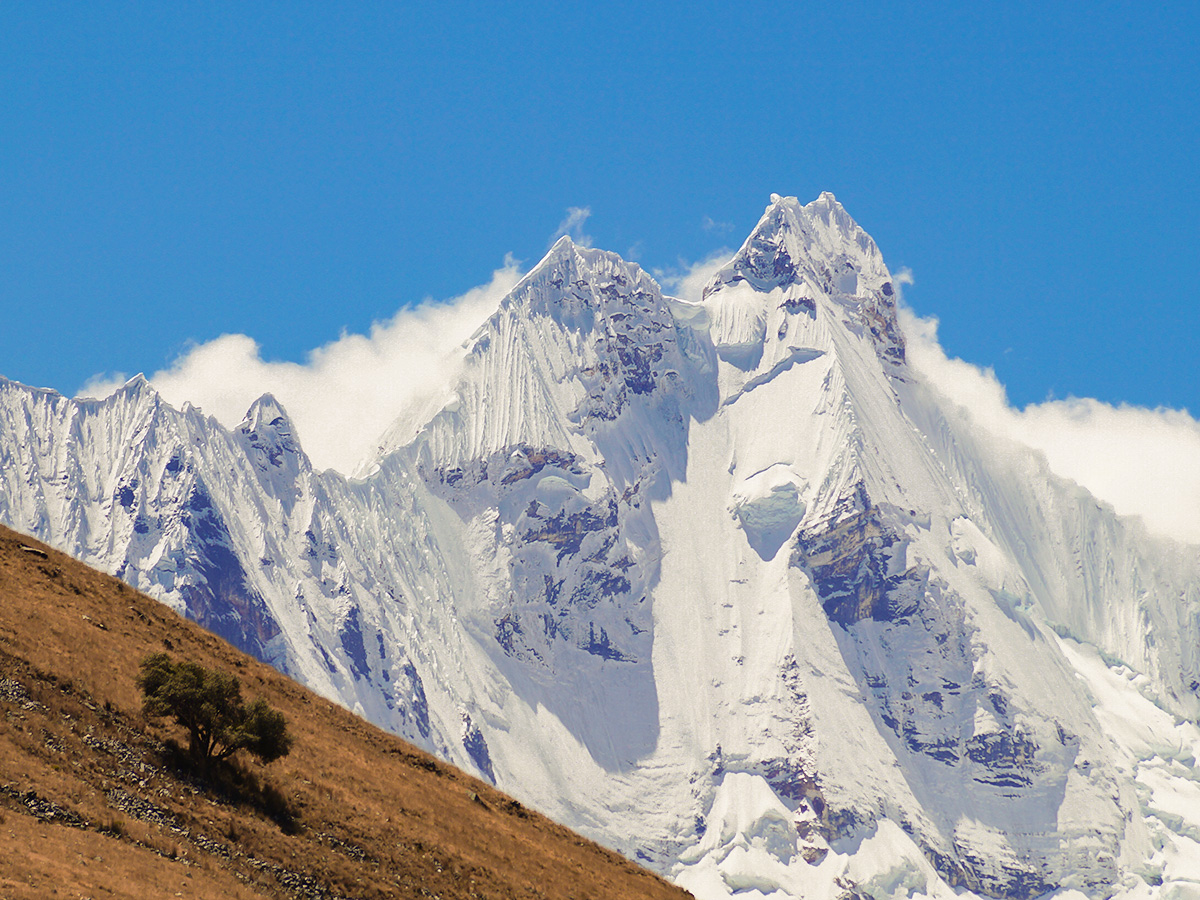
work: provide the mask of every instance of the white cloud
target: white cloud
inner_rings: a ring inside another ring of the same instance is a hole
[[[702,298],[703,289],[715,273],[732,259],[736,252],[727,248],[722,248],[693,263],[682,261],[678,268],[666,269],[655,269],[652,274],[659,282],[666,294],[682,299],[698,303]]]
[[[377,440],[408,403],[448,381],[461,355],[457,350],[494,310],[521,277],[517,264],[510,256],[489,282],[445,303],[428,300],[415,307],[403,309],[388,321],[373,324],[369,335],[347,334],[310,352],[305,363],[263,361],[258,343],[246,335],[228,334],[190,349],[166,369],[149,378],[165,399],[177,408],[190,401],[227,427],[236,427],[253,401],[264,393],[272,393],[288,411],[303,446],[315,466],[350,473],[373,448]],[[104,397],[125,380],[93,378],[78,395]]]
[[[583,231],[583,227],[592,213],[590,207],[569,207],[566,215],[551,238],[550,243],[552,244],[564,235],[571,237],[572,241],[581,246],[588,247],[592,246],[592,238]]]
[[[947,357],[937,340],[937,319],[921,319],[902,306],[900,316],[910,364],[947,397],[965,408],[978,425],[1042,451],[1055,472],[1078,483],[1123,514],[1140,516],[1150,530],[1186,542],[1200,544],[1200,423],[1185,411],[1109,405],[1094,399],[1070,398],[1029,405],[1022,410],[1013,407],[994,371]]]
[[[130,376],[124,372],[107,372],[94,375],[86,381],[84,385],[78,390],[75,396],[79,399],[90,398],[102,399],[109,396],[128,381]]]
[[[518,264],[509,257],[488,283],[446,302],[427,301],[372,326],[369,335],[347,334],[309,353],[304,363],[264,361],[258,343],[246,335],[230,334],[194,347],[150,379],[167,401],[178,407],[189,401],[231,428],[237,425],[254,399],[269,391],[285,406],[314,465],[351,473],[407,404],[448,381],[461,354],[456,352],[520,278]],[[993,371],[947,357],[937,340],[937,319],[921,319],[901,304],[900,313],[910,364],[947,397],[966,409],[977,425],[1042,451],[1055,472],[1077,482],[1124,514],[1141,516],[1150,530],[1200,545],[1200,423],[1185,411],[1114,406],[1092,399],[1053,400],[1016,410]],[[697,262],[654,273],[668,294],[697,302],[706,283],[734,254],[724,248]],[[124,383],[124,376],[91,379],[78,396],[104,397]],[[898,286],[912,283],[911,273],[901,270],[892,279]],[[572,227],[581,227],[587,211],[577,211]]]
[[[702,219],[702,226],[705,231],[713,232],[717,234],[722,235],[732,232],[735,226],[732,222],[727,222],[714,220],[711,216],[705,215]]]

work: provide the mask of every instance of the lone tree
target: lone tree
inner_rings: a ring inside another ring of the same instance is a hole
[[[273,709],[261,697],[248,704],[242,702],[240,682],[235,676],[209,670],[194,662],[176,661],[167,653],[154,653],[141,661],[138,685],[144,695],[143,711],[151,718],[172,717],[189,732],[189,753],[195,765],[207,770],[214,762],[227,759],[243,748],[267,764],[287,754],[293,744],[283,714]]]

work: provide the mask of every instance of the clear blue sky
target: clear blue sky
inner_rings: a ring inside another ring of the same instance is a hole
[[[99,371],[154,372],[193,342],[241,331],[261,341],[266,358],[288,359],[430,295],[447,298],[486,280],[508,251],[532,264],[570,205],[593,210],[586,227],[597,245],[659,268],[741,241],[774,191],[808,199],[831,189],[878,242],[892,268],[911,267],[917,280],[906,296],[919,313],[938,315],[948,352],[995,369],[1018,404],[1071,394],[1199,411],[1200,279],[1200,3],[1085,3],[673,3],[371,4],[87,4],[5,3],[0,21],[0,374],[71,393]]]

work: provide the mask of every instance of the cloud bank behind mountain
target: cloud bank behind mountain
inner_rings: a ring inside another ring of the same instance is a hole
[[[302,363],[263,360],[259,344],[250,336],[231,333],[191,348],[167,368],[149,377],[167,401],[179,407],[188,401],[233,428],[257,396],[269,391],[286,407],[314,466],[351,473],[372,450],[379,437],[407,404],[447,383],[461,359],[461,344],[483,323],[522,276],[518,265],[510,256],[488,282],[445,302],[427,300],[373,326],[369,334],[347,334],[311,351]],[[937,318],[921,318],[901,303],[900,320],[907,338],[909,364],[951,401],[965,408],[978,427],[1042,451],[1056,474],[1072,479],[1125,515],[1139,516],[1153,532],[1200,545],[1200,423],[1185,410],[1142,408],[1074,397],[1015,408],[994,371],[948,356],[937,339]],[[656,272],[666,292],[698,301],[704,284],[732,255],[726,249],[668,272]],[[105,396],[125,381],[123,376],[96,377],[79,392],[81,396]],[[898,272],[897,283],[911,283],[910,274]]]

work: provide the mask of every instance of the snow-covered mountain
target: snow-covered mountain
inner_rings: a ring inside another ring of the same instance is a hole
[[[751,236],[695,303],[664,297],[649,275],[615,255],[560,240],[470,339],[451,383],[399,416],[355,479],[312,469],[280,404],[264,395],[232,432],[191,406],[174,410],[140,377],[104,401],[74,400],[0,379],[0,519],[115,574],[373,721],[485,777],[563,822],[671,876],[701,897],[981,896],[1200,897],[1200,553],[1154,536],[1050,472],[1040,455],[982,433],[906,365],[892,279],[874,242],[828,193],[807,205],[775,196]]]

